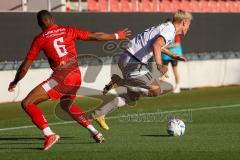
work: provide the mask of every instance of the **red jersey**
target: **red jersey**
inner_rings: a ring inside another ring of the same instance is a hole
[[[76,40],[88,40],[88,38],[89,32],[85,30],[80,29],[70,26],[60,26],[56,24],[45,30],[40,34],[36,36],[32,43],[31,47],[27,55],[27,59],[34,60],[36,59],[40,51],[43,50],[45,54],[48,59],[50,66],[53,69],[59,66],[62,61],[66,61],[70,59],[70,58],[77,57],[77,53],[75,43]]]
[[[181,39],[179,35],[177,34],[176,33],[174,40],[175,43],[181,43]]]

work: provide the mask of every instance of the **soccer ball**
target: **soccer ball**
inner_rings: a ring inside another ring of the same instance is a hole
[[[185,125],[183,121],[179,119],[170,119],[167,124],[167,131],[169,135],[174,136],[180,136],[184,135],[185,131]]]

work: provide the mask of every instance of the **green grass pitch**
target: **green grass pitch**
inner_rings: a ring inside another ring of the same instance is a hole
[[[42,132],[35,127],[8,130],[8,128],[33,125],[20,106],[20,103],[12,103],[0,104],[0,160],[14,160],[18,159],[23,160],[83,160],[81,159],[92,160],[102,159],[117,160],[146,160],[150,159],[163,160],[186,160],[190,159],[209,160],[219,160],[234,159],[238,160],[240,156],[240,86],[232,86],[230,87],[196,89],[182,92],[181,94],[169,94],[156,98],[142,98],[135,107],[128,107],[122,108],[110,114],[108,121],[110,128],[108,132],[101,130],[95,122],[94,125],[100,129],[106,138],[106,142],[102,144],[95,144],[87,131],[77,124],[73,123],[52,125],[52,129],[61,136],[60,141],[49,150],[45,152],[41,150],[42,145],[44,142]],[[185,120],[186,128],[186,132],[184,136],[180,137],[168,137],[166,131],[166,119],[173,116],[177,116]],[[57,102],[49,102],[40,105],[49,123],[64,122],[53,113]],[[95,107],[102,102],[95,98],[78,98],[75,103],[83,107],[87,110]],[[120,117],[127,115],[131,117]]]

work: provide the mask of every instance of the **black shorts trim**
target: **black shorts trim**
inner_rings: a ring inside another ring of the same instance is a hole
[[[168,66],[169,62],[173,67],[176,67],[178,64],[178,60],[163,60],[163,65]]]

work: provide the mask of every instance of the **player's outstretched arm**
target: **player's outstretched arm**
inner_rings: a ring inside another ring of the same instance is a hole
[[[131,34],[131,31],[127,28],[124,29],[113,34],[111,34],[100,32],[90,32],[89,35],[89,40],[101,41],[116,40],[128,40],[128,38]]]
[[[10,82],[8,90],[10,92],[14,91],[14,89],[19,81],[25,76],[33,61],[28,59],[25,59],[22,63],[17,71],[17,72],[13,81],[11,82]]]
[[[166,48],[162,48],[162,51],[169,56],[173,58],[178,60],[183,61],[185,62],[186,60],[187,59],[183,57],[172,53],[171,51]]]

